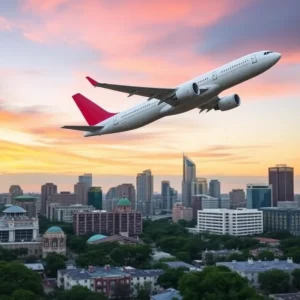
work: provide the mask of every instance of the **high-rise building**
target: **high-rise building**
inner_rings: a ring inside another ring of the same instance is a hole
[[[36,206],[37,198],[29,195],[21,196],[19,196],[14,198],[14,203],[23,208],[27,212],[27,216],[30,218],[36,218],[37,216],[37,211]]]
[[[50,196],[57,194],[57,187],[55,184],[51,183],[45,183],[41,188],[41,214],[46,215],[47,206],[47,202]]]
[[[200,194],[204,194],[207,195],[208,193],[208,189],[207,182],[206,178],[201,178],[197,177],[192,183],[192,196]]]
[[[239,236],[251,235],[255,234],[259,234],[263,232],[263,212],[256,209],[252,209],[241,208],[237,209],[206,209],[198,211],[197,228],[197,232],[209,232],[215,234],[227,234]]]
[[[252,209],[257,209],[263,207],[272,207],[272,187],[271,185],[259,184],[247,184],[247,208]]]
[[[92,188],[92,174],[88,173],[86,173],[84,174],[79,176],[79,183],[83,183],[86,184],[88,190],[91,186]]]
[[[137,211],[132,210],[130,201],[125,198],[119,200],[116,207],[114,211],[110,212],[102,211],[82,212],[73,212],[73,225],[74,231],[76,235],[83,235],[89,233],[96,233],[105,234],[105,235],[126,233],[130,237],[138,237],[142,232],[142,213]]]
[[[76,196],[76,203],[79,204],[87,205],[88,201],[88,191],[87,184],[83,182],[78,182],[78,183],[74,185],[74,193]]]
[[[220,208],[220,202],[219,198],[217,198],[202,194],[198,194],[200,195],[195,195],[192,197],[192,201],[193,219],[196,220],[197,218],[198,210],[209,209],[215,209]]]
[[[209,194],[211,197],[220,198],[221,196],[221,187],[220,182],[221,181],[217,180],[214,179],[209,182]]]
[[[246,206],[246,200],[245,193],[243,189],[234,189],[229,193],[230,203],[230,208],[235,209],[235,208],[244,207]]]
[[[116,197],[118,200],[122,198],[128,198],[128,199],[132,204],[132,209],[135,210],[136,208],[136,193],[135,188],[133,184],[125,183],[116,187]]]
[[[170,187],[170,208],[172,209],[174,205],[174,204],[178,202],[178,193],[174,188]]]
[[[102,199],[102,191],[101,187],[91,187],[88,191],[88,205],[91,206],[92,206],[98,210],[102,210],[103,206]]]
[[[6,204],[14,204],[14,199],[19,196],[22,196],[23,195],[23,191],[21,187],[18,185],[11,185],[9,189],[9,195],[10,193],[9,202],[11,202]]]
[[[183,170],[182,191],[182,201],[183,205],[187,207],[191,207],[192,197],[192,182],[195,181],[196,177],[196,166],[192,160],[185,155],[183,155]]]
[[[269,184],[272,185],[273,201],[273,206],[276,207],[278,202],[281,201],[293,201],[294,197],[294,169],[284,164],[280,164],[282,165],[277,165],[274,167],[270,167],[269,170]]]
[[[151,170],[146,170],[141,173],[137,174],[137,201],[141,201],[146,206],[145,209],[145,213],[148,215],[153,213],[152,203],[153,193],[153,176],[151,172]]]
[[[162,204],[162,208],[165,209],[170,209],[172,208],[170,198],[170,182],[168,181],[162,181],[161,184],[161,190]]]

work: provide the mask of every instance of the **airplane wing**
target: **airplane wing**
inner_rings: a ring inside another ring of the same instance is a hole
[[[144,87],[134,86],[118,85],[114,84],[100,83],[93,79],[89,77],[85,78],[95,87],[100,87],[116,91],[127,93],[129,94],[128,97],[129,97],[133,95],[137,95],[141,96],[148,97],[148,101],[154,98],[161,100],[162,102],[166,102],[170,104],[169,102],[175,102],[170,99],[175,93],[177,89],[175,88],[160,88]]]
[[[66,129],[81,131],[85,131],[90,132],[96,131],[103,128],[105,126],[64,126],[61,128]]]
[[[208,112],[213,109],[214,109],[216,105],[220,99],[217,95],[216,97],[215,97],[208,101],[198,106],[199,110],[200,109],[199,113],[202,113],[205,109],[206,111],[207,112]]]

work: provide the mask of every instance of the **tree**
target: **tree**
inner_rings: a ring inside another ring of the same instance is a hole
[[[14,291],[11,298],[14,300],[36,300],[40,299],[40,296],[33,293],[33,292],[27,290],[21,289],[17,289],[19,290]]]
[[[151,290],[151,286],[152,286],[151,282],[145,282],[143,283],[145,284],[136,286],[137,293],[136,300],[149,300],[150,298]]]
[[[37,257],[34,255],[30,255],[26,257],[25,262],[28,263],[36,263],[37,261]]]
[[[274,254],[270,251],[262,251],[264,252],[259,253],[257,257],[258,259],[263,260],[271,261],[274,260]]]
[[[86,288],[86,287],[79,286],[75,286],[71,289],[66,291],[59,292],[57,298],[57,300],[108,300],[108,299],[103,293],[93,292]]]
[[[225,299],[238,300],[260,299],[254,288],[249,287],[247,280],[236,273],[231,271],[225,267],[207,267],[201,272],[193,272],[185,273],[180,280],[179,285],[179,289],[184,300],[221,300]]]
[[[22,290],[30,291],[34,295],[31,295],[32,299],[36,299],[33,297],[43,295],[43,290],[40,276],[31,270],[26,267],[22,264],[14,262],[0,262],[0,285],[1,297],[10,296],[14,297],[13,294],[14,292]],[[30,294],[26,293],[27,297]],[[21,293],[19,292],[16,294],[18,295]]]
[[[184,275],[185,269],[183,268],[178,268],[174,269],[167,269],[164,274],[160,275],[158,278],[158,284],[164,288],[166,289],[169,288],[173,288],[177,289],[178,287],[179,279]]]
[[[52,277],[56,277],[57,275],[57,271],[61,269],[65,269],[66,267],[65,261],[66,259],[64,256],[56,253],[49,253],[45,259],[44,258],[45,264],[45,269],[47,276]]]
[[[181,261],[188,263],[192,262],[191,261],[191,258],[189,254],[189,253],[181,251],[182,252],[177,252],[176,254],[176,258]]]
[[[290,288],[290,274],[281,270],[275,269],[274,270],[270,270],[265,272],[259,273],[258,279],[260,284],[261,289],[266,293],[276,294],[277,293],[284,293],[289,292]]]
[[[234,253],[230,254],[226,260],[227,261],[234,261],[232,260],[241,261],[245,261],[246,259],[246,258],[243,254],[237,253]]]
[[[293,280],[293,284],[299,291],[300,289],[300,269],[296,269],[291,273],[292,275]]]

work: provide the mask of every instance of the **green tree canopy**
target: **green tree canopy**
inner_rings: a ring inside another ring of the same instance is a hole
[[[7,296],[16,297],[22,293],[19,291],[29,291],[32,299],[37,299],[33,297],[39,297],[37,296],[43,295],[43,290],[40,276],[22,264],[14,262],[0,262],[0,292],[2,297]],[[28,299],[25,297],[29,297],[29,293],[26,293],[22,299]]]
[[[265,272],[259,273],[258,279],[260,284],[261,289],[266,293],[274,294],[279,293],[284,293],[289,292],[290,288],[290,274],[281,270],[275,269],[274,270],[270,270]]]
[[[293,283],[294,287],[296,287],[299,291],[300,289],[300,269],[295,269],[292,273]]]
[[[72,289],[64,291],[58,293],[57,300],[108,300],[108,299],[104,294],[100,293],[93,292],[86,288],[87,287],[78,286],[74,286]]]
[[[225,300],[223,299],[240,300],[259,299],[256,290],[248,286],[248,281],[236,273],[231,271],[225,267],[207,267],[201,272],[190,272],[183,275],[179,283],[179,289],[184,300]]]
[[[52,277],[52,278],[57,276],[57,270],[64,269],[66,268],[66,266],[65,262],[66,258],[62,255],[55,253],[49,253],[44,260],[45,264],[45,269],[47,276]]]
[[[271,261],[274,260],[274,254],[270,251],[262,251],[264,252],[259,253],[257,257],[258,259],[263,260]]]
[[[177,289],[178,288],[179,280],[184,274],[185,273],[185,269],[183,268],[177,268],[173,269],[169,268],[170,269],[166,269],[165,273],[161,275],[158,277],[158,281],[159,285],[166,289],[169,288],[173,288]]]

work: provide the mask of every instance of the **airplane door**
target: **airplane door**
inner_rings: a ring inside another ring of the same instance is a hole
[[[251,58],[252,64],[256,63],[257,62],[256,55],[252,55]]]
[[[213,80],[216,80],[217,78],[217,73],[215,72],[212,73]]]
[[[118,125],[118,118],[116,115],[113,119],[113,122],[115,126]]]

